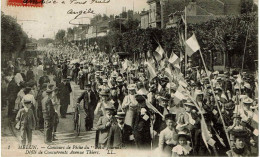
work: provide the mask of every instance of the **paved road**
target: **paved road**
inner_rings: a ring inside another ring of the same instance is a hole
[[[94,146],[95,142],[95,131],[85,131],[84,124],[84,116],[81,116],[81,121],[82,123],[81,128],[81,132],[79,136],[76,136],[76,132],[74,131],[73,116],[73,106],[72,104],[74,104],[75,100],[83,91],[79,89],[79,87],[72,82],[71,84],[73,89],[73,91],[71,94],[71,105],[69,106],[68,111],[69,113],[66,118],[62,119],[61,117],[60,119],[56,134],[58,140],[51,143],[50,145],[60,146],[61,145],[83,145]],[[2,156],[7,156],[11,157],[16,156],[20,157],[21,156],[29,156],[25,154],[25,150],[21,149],[17,149],[19,145],[19,140],[20,132],[14,128],[15,123],[11,123],[8,119],[7,115],[7,107],[2,108],[2,115],[1,113],[2,121],[1,129],[2,137],[1,141],[2,143]],[[32,144],[37,144],[38,147],[46,148],[46,144],[44,144],[44,134],[42,130],[34,130],[33,133],[33,140]],[[85,115],[84,114],[82,109],[81,115]],[[52,81],[52,76],[51,79]]]

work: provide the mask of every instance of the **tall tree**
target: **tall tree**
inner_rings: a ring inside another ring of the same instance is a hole
[[[65,33],[65,30],[60,30],[56,33],[55,38],[55,39],[59,42],[63,43],[66,31]]]

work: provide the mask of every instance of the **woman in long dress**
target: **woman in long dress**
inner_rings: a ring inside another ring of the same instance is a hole
[[[133,119],[134,117],[137,113],[138,103],[135,98],[136,90],[135,86],[134,84],[130,84],[128,87],[129,94],[125,96],[125,97],[122,104],[122,108],[125,113],[126,113],[125,120],[125,124],[129,125],[133,127]]]

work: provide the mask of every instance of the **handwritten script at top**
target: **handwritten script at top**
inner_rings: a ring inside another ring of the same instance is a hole
[[[39,1],[35,0],[23,0],[23,3],[26,4],[40,4],[38,3],[45,4],[83,4],[81,5],[90,4],[96,4],[100,3],[100,4],[108,3],[111,1],[109,0],[86,0],[82,1],[78,0],[69,0],[69,2],[66,0],[60,0],[62,1],[54,0],[43,0]]]

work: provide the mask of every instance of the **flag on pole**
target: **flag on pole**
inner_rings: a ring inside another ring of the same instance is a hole
[[[201,124],[201,130],[202,138],[209,152],[211,152],[208,146],[209,145],[213,147],[216,142],[216,141],[212,139],[212,136],[207,127],[207,125],[203,116],[202,115]]]
[[[185,42],[186,46],[186,52],[188,55],[189,56],[190,56],[194,53],[200,49],[200,47],[196,38],[195,34],[194,34]]]
[[[179,62],[179,58],[173,51],[168,61],[172,64],[176,63],[174,62]]]
[[[165,53],[162,47],[161,46],[160,44],[155,51],[154,55],[156,60],[159,61],[162,59],[164,53]]]
[[[155,69],[150,62],[145,62],[145,65],[147,65],[147,68],[149,72],[150,76],[150,80],[154,78],[154,76],[155,78],[157,74],[156,73]]]

